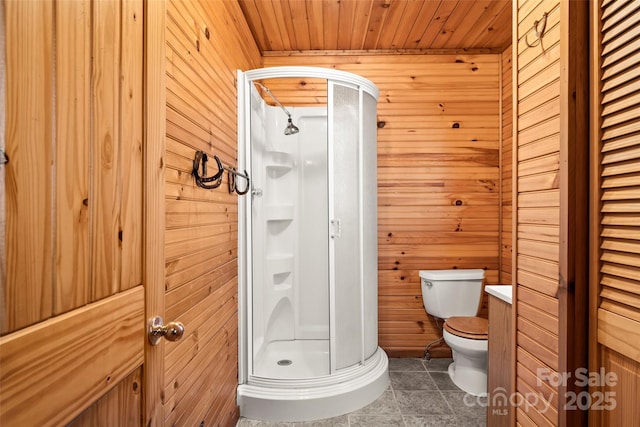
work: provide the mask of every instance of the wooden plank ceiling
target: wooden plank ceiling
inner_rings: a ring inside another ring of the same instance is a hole
[[[326,51],[354,50],[395,51],[399,53],[426,50],[459,50],[500,52],[510,44],[511,32],[511,1],[507,0],[238,0],[245,17],[261,52],[267,55],[295,51],[321,50]]]

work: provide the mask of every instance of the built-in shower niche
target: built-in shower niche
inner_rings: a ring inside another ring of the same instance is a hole
[[[277,151],[271,151],[266,153],[266,157],[265,162],[266,173],[268,177],[273,179],[277,179],[281,177],[289,172],[293,169],[293,159],[291,154],[285,152]]]
[[[284,272],[282,273],[278,273],[273,276],[274,289],[279,290],[285,290],[291,288],[291,284],[292,272]]]
[[[292,275],[294,258],[293,255],[288,255],[280,254],[278,255],[270,255],[266,257],[267,267],[267,274],[271,279],[271,283],[274,291],[285,291],[291,288],[292,280]]]

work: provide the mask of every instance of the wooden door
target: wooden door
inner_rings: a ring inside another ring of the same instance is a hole
[[[590,335],[590,372],[599,372],[592,385],[591,396],[599,397],[590,406],[590,425],[623,426],[637,425],[640,418],[640,293],[640,93],[640,6],[636,1],[605,0],[592,3],[592,168],[591,280]]]
[[[0,288],[0,424],[8,426],[49,425],[140,425],[142,421],[142,369],[146,339],[145,324],[143,185],[143,0],[104,1],[62,0],[58,1],[3,1],[0,23],[4,54],[2,76],[5,91],[3,136],[9,161],[0,167],[4,180],[1,197]]]

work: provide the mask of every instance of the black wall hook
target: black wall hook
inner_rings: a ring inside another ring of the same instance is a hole
[[[222,182],[224,171],[222,164],[219,158],[214,155],[218,170],[212,177],[206,177],[207,170],[206,166],[208,159],[207,154],[201,151],[197,151],[194,158],[192,170],[192,174],[194,177],[197,185],[202,188],[209,189],[214,189],[220,186]],[[198,173],[202,164],[202,174]],[[207,184],[212,182],[214,184]]]
[[[250,179],[248,174],[246,170],[244,170],[244,174],[240,173],[234,168],[229,168],[223,167],[228,173],[228,183],[229,193],[235,192],[239,195],[245,195],[249,191],[250,187]],[[238,189],[236,177],[240,177],[245,179],[247,181],[245,189],[243,190]]]
[[[202,151],[196,151],[192,168],[192,173],[198,186],[207,189],[214,189],[219,187],[222,183],[224,172],[228,171],[228,190],[230,194],[234,192],[240,195],[244,195],[250,190],[250,177],[245,169],[243,174],[239,172],[234,168],[224,166],[216,154],[214,157],[218,170],[214,175],[207,177],[207,166],[208,158],[207,154]],[[241,191],[237,186],[237,177],[241,177],[247,181],[245,189]]]

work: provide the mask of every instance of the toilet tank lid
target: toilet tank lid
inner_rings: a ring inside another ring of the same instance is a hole
[[[428,280],[463,280],[484,279],[484,269],[452,269],[450,270],[421,270],[419,273],[421,278]]]

